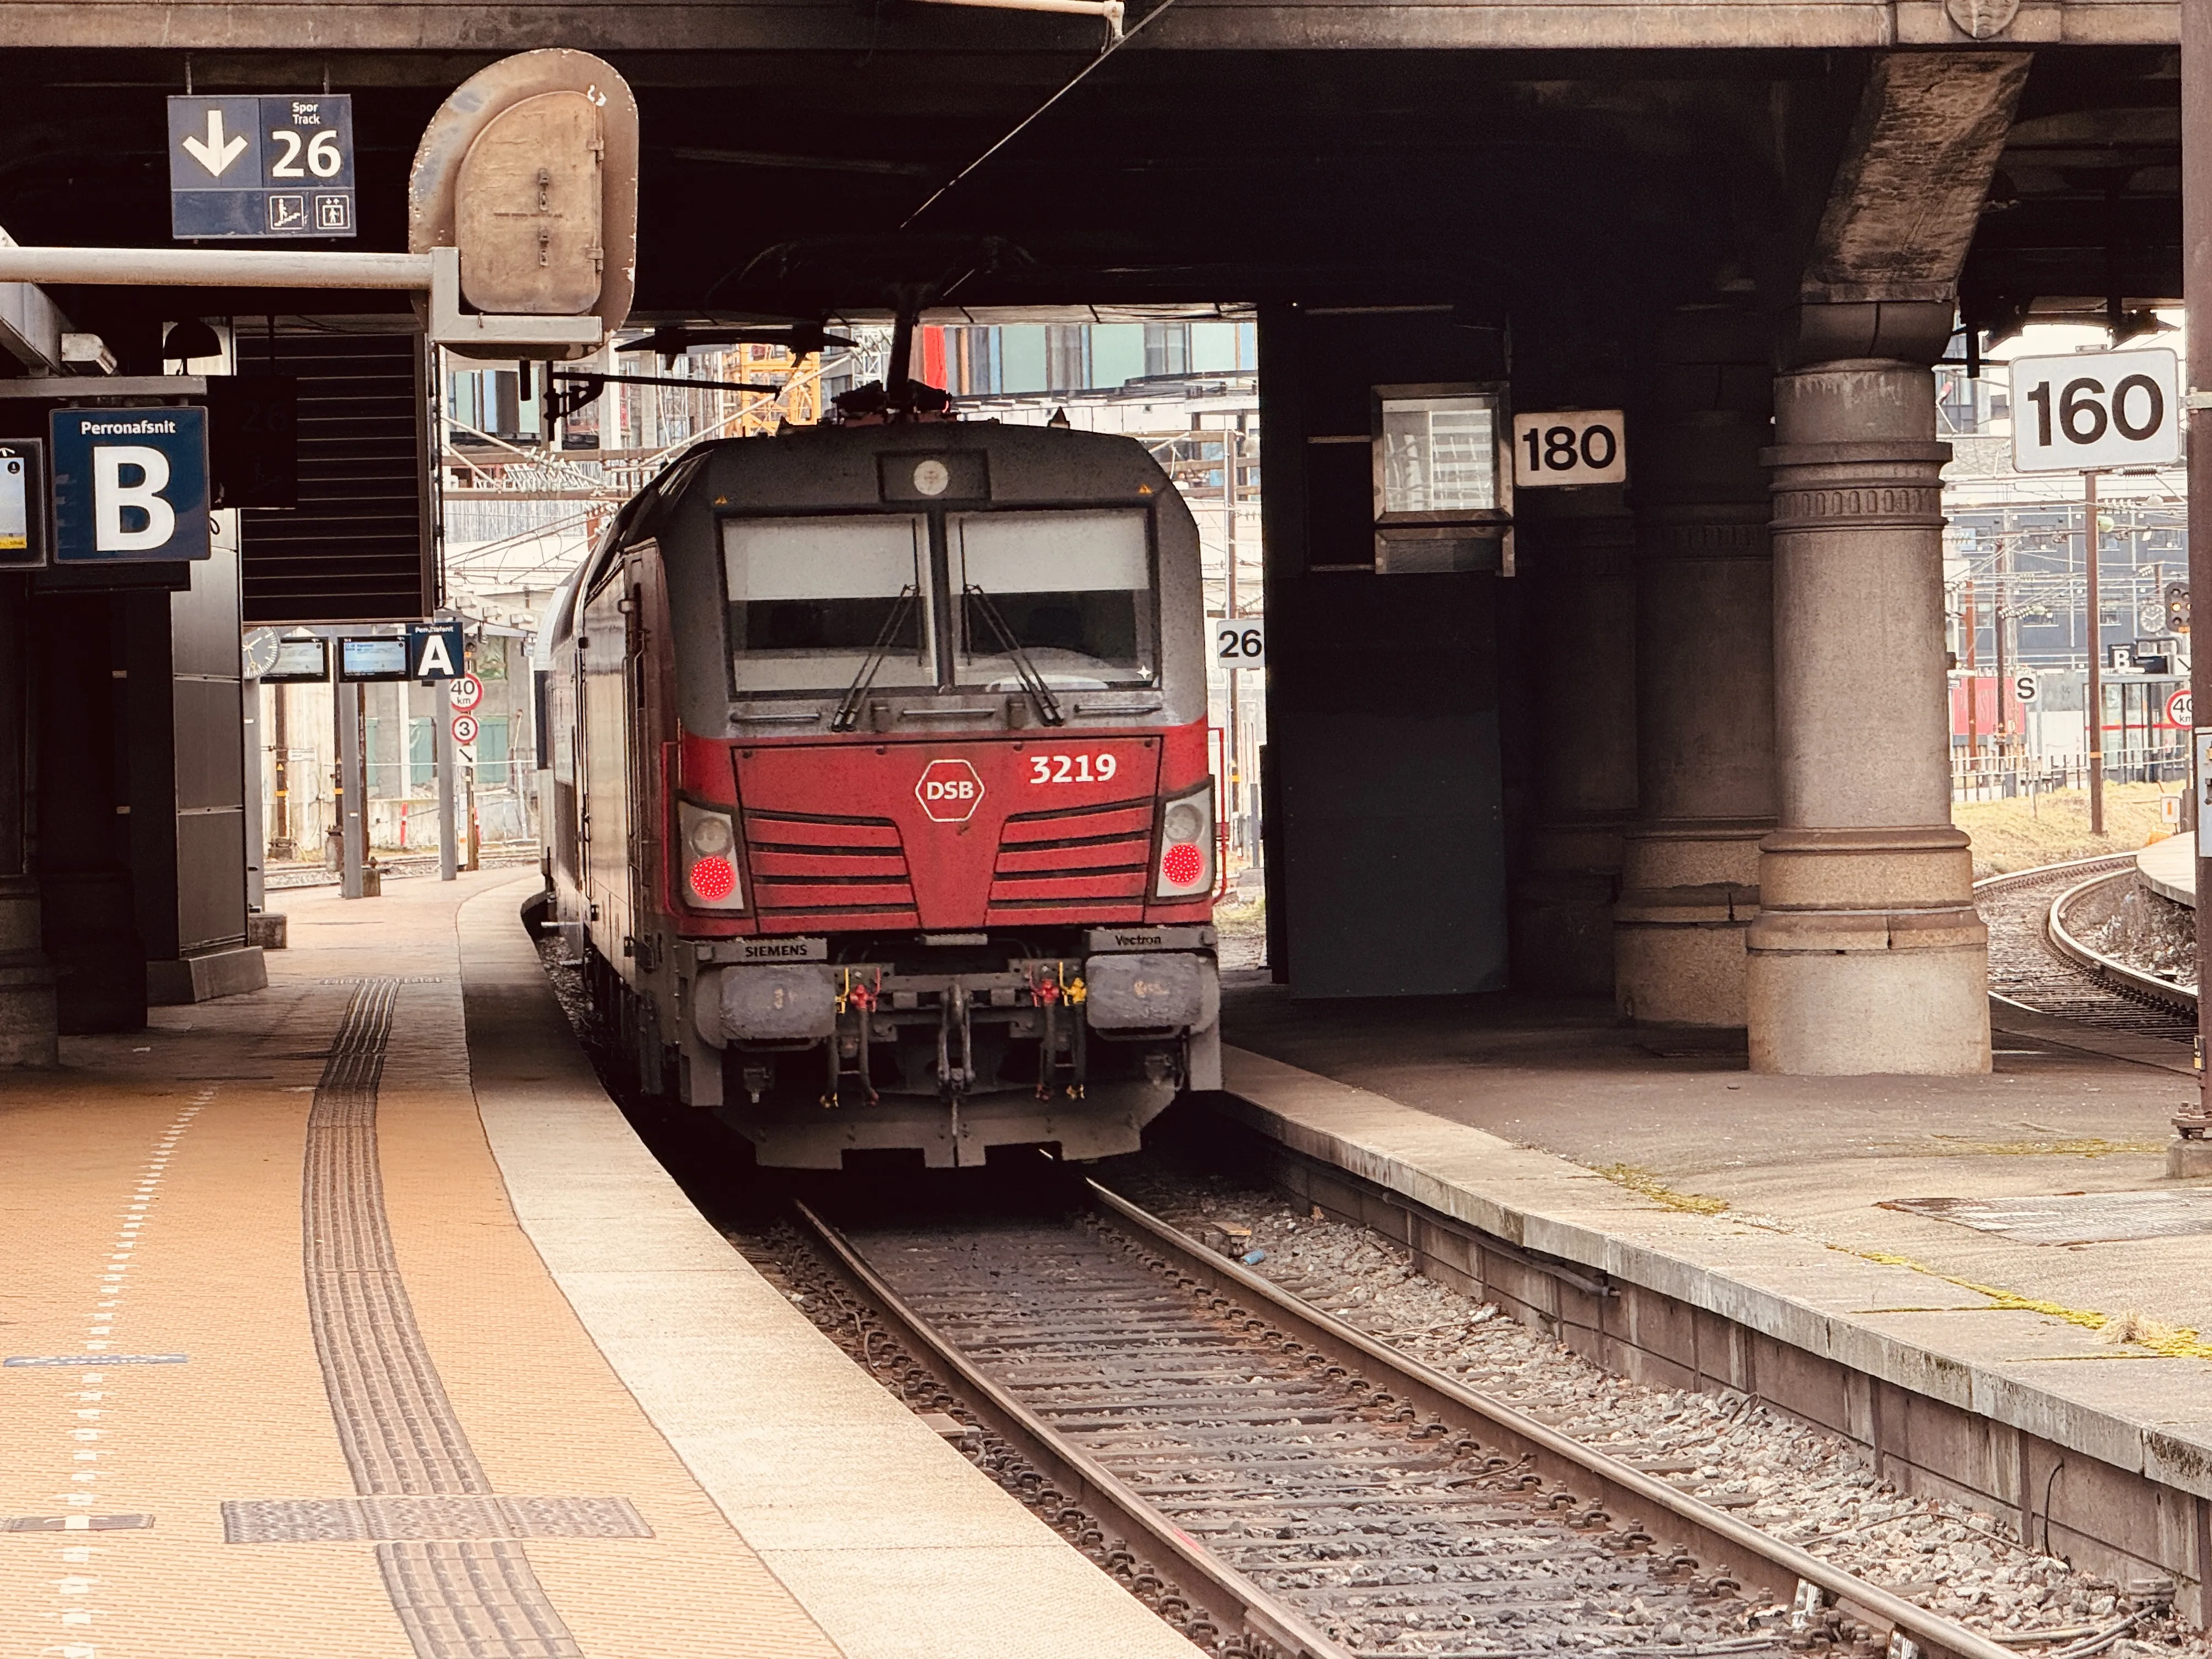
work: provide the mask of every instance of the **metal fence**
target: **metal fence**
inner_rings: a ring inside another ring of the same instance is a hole
[[[2089,757],[2085,753],[2034,756],[2014,753],[1986,753],[1972,756],[1954,753],[1952,769],[1954,800],[1990,800],[2087,787]],[[2177,744],[2113,749],[2106,753],[2102,773],[2106,782],[2150,782],[2186,787],[2190,763],[2186,749]]]

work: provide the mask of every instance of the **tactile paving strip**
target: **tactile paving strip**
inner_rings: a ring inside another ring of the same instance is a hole
[[[237,1500],[223,1504],[226,1541],[234,1543],[553,1538],[645,1538],[653,1534],[628,1501],[617,1498],[434,1495],[331,1498]]]
[[[375,1138],[377,1095],[399,981],[362,981],[353,994],[314,1097],[306,1133],[303,1209],[307,1289],[311,1325],[340,1441],[361,1494],[489,1494],[489,1485],[434,1367],[399,1273],[386,1213]],[[513,1542],[450,1540],[380,1542],[375,1553],[387,1591],[419,1659],[581,1659],[581,1651],[541,1587],[522,1549]]]

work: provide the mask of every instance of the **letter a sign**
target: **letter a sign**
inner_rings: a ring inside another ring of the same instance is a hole
[[[453,679],[463,673],[465,659],[464,625],[459,622],[409,625],[408,635],[410,678],[422,681]]]
[[[211,551],[204,411],[198,407],[162,406],[55,410],[50,422],[53,462],[54,561],[58,564],[206,559]]]

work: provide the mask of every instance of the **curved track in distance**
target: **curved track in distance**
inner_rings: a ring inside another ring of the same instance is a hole
[[[2027,1009],[2101,1029],[2134,1032],[2187,1044],[2196,1033],[2195,997],[2183,987],[2157,987],[2162,997],[2102,976],[2094,951],[2069,957],[2053,943],[2050,922],[2053,904],[2096,878],[2131,878],[2136,865],[2132,854],[2121,854],[2053,866],[1990,878],[1976,885],[1977,903],[1989,932],[1990,992]]]

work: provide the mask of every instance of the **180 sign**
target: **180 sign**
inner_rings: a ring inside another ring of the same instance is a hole
[[[2172,465],[2179,459],[2181,434],[2179,361],[2173,350],[2160,348],[2016,360],[2012,366],[2014,465],[2022,472],[2073,471]]]
[[[1517,487],[1532,488],[1609,483],[1625,482],[1626,471],[1622,411],[1614,409],[1516,414],[1514,422],[1515,479]]]

